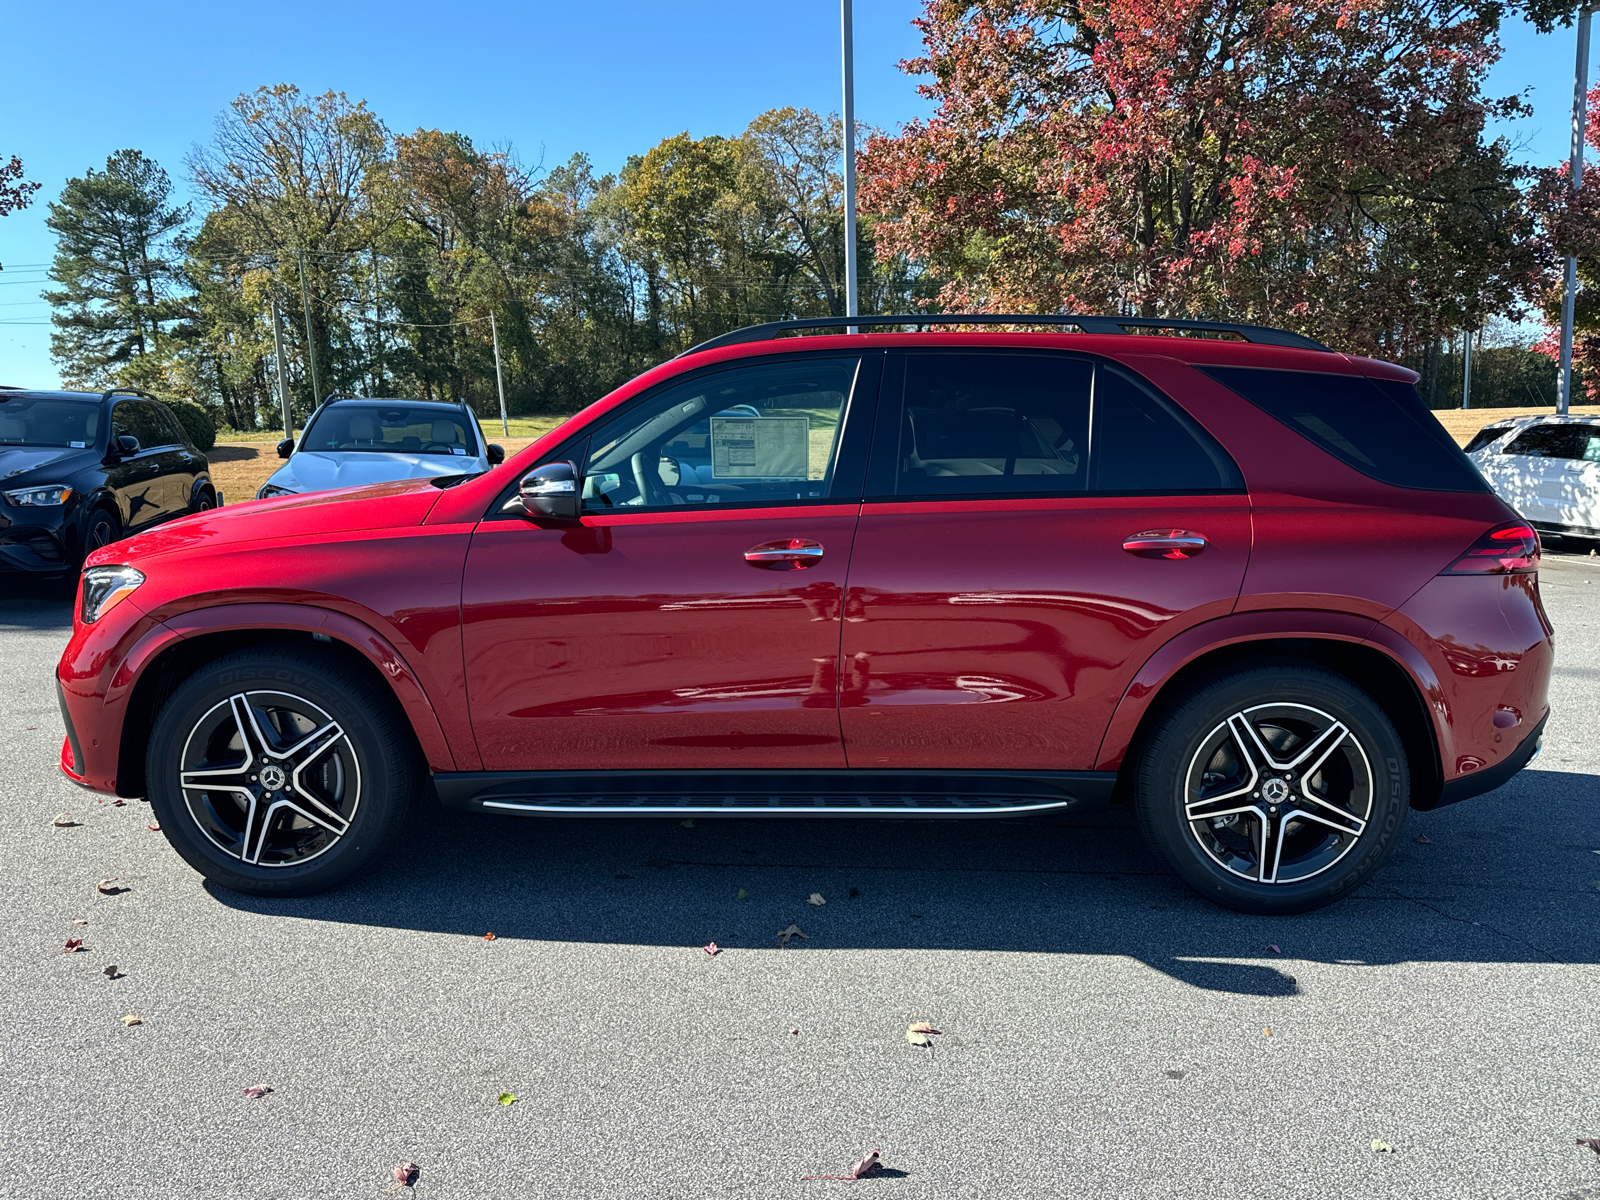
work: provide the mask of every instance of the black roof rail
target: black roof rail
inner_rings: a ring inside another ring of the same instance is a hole
[[[1129,329],[1161,329],[1213,333],[1231,333],[1249,343],[1332,352],[1328,346],[1307,336],[1266,326],[1185,319],[1073,314],[972,314],[942,313],[936,314],[882,315],[793,319],[749,326],[709,339],[683,352],[679,357],[721,347],[775,338],[788,332],[841,327],[860,328],[962,324],[1019,325],[1055,325],[1075,327],[1088,334],[1127,334]]]
[[[328,394],[323,397],[318,406],[324,405],[341,400],[366,400],[370,398],[361,396],[352,393],[334,392]]]
[[[143,390],[126,386],[115,386],[104,391],[101,395],[101,400],[109,400],[113,395],[124,394],[133,395],[150,400],[159,402],[155,396]]]

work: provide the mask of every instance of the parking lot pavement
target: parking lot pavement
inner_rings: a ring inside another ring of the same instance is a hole
[[[61,731],[50,677],[70,620],[65,601],[34,595],[0,600],[0,774],[1,1198],[378,1197],[402,1160],[421,1165],[417,1197],[789,1197],[847,1186],[800,1176],[838,1172],[875,1147],[892,1173],[851,1187],[896,1197],[1526,1197],[1600,1200],[1600,1157],[1573,1144],[1600,1128],[1600,854],[1600,559],[1548,559],[1542,585],[1559,637],[1551,725],[1541,758],[1498,793],[1411,820],[1398,853],[1368,888],[1327,911],[1289,919],[1249,918],[1210,907],[1167,875],[1117,813],[1054,823],[516,822],[420,811],[383,867],[335,895],[269,903],[206,887],[151,830],[147,804],[98,804],[56,774]],[[924,1019],[942,1031],[925,1050],[906,1043],[906,1024]],[[780,950],[776,934],[794,922],[809,936]],[[113,875],[131,890],[98,896],[95,881]]]

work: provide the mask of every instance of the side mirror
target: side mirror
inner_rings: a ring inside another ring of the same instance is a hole
[[[140,443],[134,435],[123,434],[118,436],[116,440],[116,447],[120,455],[127,456],[136,455],[140,450]]]
[[[285,438],[277,443],[277,453],[280,458],[287,459],[293,451],[295,444],[294,438]]]
[[[524,512],[531,517],[575,521],[579,517],[581,502],[578,486],[578,469],[573,462],[554,462],[541,465],[523,477],[519,484],[519,495]]]
[[[498,465],[505,460],[505,452],[503,447],[497,444],[487,444],[486,451],[486,457],[488,462],[491,466]]]

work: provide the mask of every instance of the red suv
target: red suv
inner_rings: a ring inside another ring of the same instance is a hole
[[[86,788],[149,798],[172,846],[210,880],[244,893],[292,895],[333,886],[376,857],[429,778],[445,806],[524,815],[991,817],[1130,803],[1148,840],[1186,881],[1218,903],[1253,912],[1300,912],[1335,900],[1371,876],[1400,837],[1407,809],[1447,805],[1501,785],[1536,753],[1546,718],[1552,632],[1538,596],[1538,538],[1490,489],[1417,398],[1414,373],[1264,327],[1080,316],[1027,319],[1080,332],[985,332],[1016,317],[855,318],[855,328],[926,326],[922,331],[782,336],[843,321],[788,322],[731,333],[644,374],[488,472],[248,503],[187,518],[97,551],[83,573],[73,635],[57,670],[67,731],[61,769]]]

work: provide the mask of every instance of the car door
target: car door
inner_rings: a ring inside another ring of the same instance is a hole
[[[1496,490],[1529,521],[1559,525],[1572,523],[1563,513],[1572,509],[1574,501],[1575,462],[1581,464],[1583,446],[1587,443],[1582,428],[1573,424],[1552,422],[1529,425],[1509,443],[1496,463]]]
[[[467,689],[475,733],[485,769],[800,769],[844,766],[837,714],[837,677],[842,594],[858,510],[880,356],[793,354],[702,370],[632,402],[581,436],[567,454],[582,470],[583,513],[576,522],[532,521],[514,512],[493,514],[475,530],[465,568],[462,613]],[[666,450],[687,436],[708,448],[707,474],[693,473]]]
[[[164,431],[154,422],[146,405],[138,399],[119,400],[112,411],[110,454],[117,455],[117,461],[108,465],[106,482],[116,496],[124,530],[130,531],[149,526],[167,514],[168,502],[165,495],[166,482],[162,475],[160,442],[165,436]],[[138,448],[131,454],[120,452],[118,438],[129,435],[137,440]]]
[[[886,368],[864,504],[851,564],[841,659],[841,727],[851,768],[990,770],[1091,770],[1112,711],[1138,667],[1159,644],[1184,627],[1231,611],[1239,594],[1251,542],[1248,503],[1237,468],[1211,437],[1155,390],[1120,368],[1075,355],[987,351],[932,352],[892,355]]]
[[[161,440],[156,453],[163,520],[188,513],[193,488],[199,472],[204,469],[204,459],[188,446],[177,420],[167,408],[157,402],[147,402],[144,407]]]

